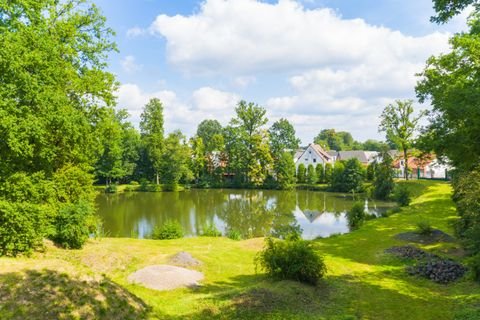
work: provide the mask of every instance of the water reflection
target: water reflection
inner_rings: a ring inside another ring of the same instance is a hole
[[[240,233],[245,237],[254,237],[272,234],[277,237],[284,237],[293,230],[300,231],[305,239],[328,236],[332,234],[349,232],[348,223],[345,212],[350,209],[354,202],[352,198],[347,195],[326,193],[302,190],[296,191],[248,190],[191,190],[186,192],[172,193],[128,193],[112,195],[103,194],[98,197],[97,202],[100,216],[103,218],[105,231],[108,236],[121,237],[148,237],[155,225],[160,225],[167,220],[171,219],[179,221],[183,227],[186,234],[191,236],[199,234],[205,225],[212,224],[224,233],[230,230],[234,230]],[[366,200],[365,205],[369,213],[377,215],[388,209],[391,205],[387,203],[376,203]]]

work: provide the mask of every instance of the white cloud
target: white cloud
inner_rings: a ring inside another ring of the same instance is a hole
[[[282,0],[275,4],[271,4],[253,0],[207,0],[202,5],[200,11],[190,16],[175,16],[159,15],[151,26],[151,30],[166,39],[168,56],[170,62],[188,71],[226,72],[265,71],[290,71],[296,68],[316,68],[330,66],[389,63],[394,63],[400,60],[418,61],[433,53],[446,48],[447,34],[435,33],[421,37],[410,37],[384,27],[371,26],[361,19],[344,19],[332,10],[325,8],[308,10],[298,2],[291,0]]]
[[[371,25],[361,19],[345,19],[332,9],[324,8],[309,9],[301,5],[301,1],[281,0],[273,4],[257,0],[205,0],[198,11],[188,16],[159,14],[148,30],[166,39],[167,58],[170,63],[189,74],[211,74],[233,79],[231,84],[237,88],[244,88],[254,83],[263,90],[264,101],[271,121],[284,116],[295,124],[298,134],[306,144],[323,128],[332,128],[351,131],[355,138],[362,139],[379,137],[377,132],[378,118],[384,106],[395,99],[414,98],[415,74],[423,69],[427,57],[448,50],[448,34],[436,32],[422,36],[409,36],[389,28]],[[223,117],[221,110],[227,110],[234,98],[220,94],[205,87],[192,94],[193,112]],[[290,91],[286,93],[272,91],[281,81],[285,81],[286,74]],[[213,106],[212,99],[220,106],[210,110],[203,110],[199,106]],[[265,75],[276,82],[266,84],[261,77]],[[461,18],[454,23],[462,24]],[[202,119],[194,119],[197,124]]]
[[[128,55],[120,61],[120,63],[124,71],[128,72],[126,73],[132,73],[140,70],[144,67],[143,66],[136,63],[136,60],[134,56],[130,55]]]
[[[152,92],[146,92],[135,84],[124,84],[119,87],[117,94],[119,108],[127,109],[131,116],[131,121],[138,126],[144,105],[152,98],[159,98],[162,102],[164,108],[165,128],[167,132],[179,129],[188,136],[193,135],[196,130],[198,124],[205,119],[217,119],[225,126],[234,114],[234,107],[241,98],[235,94],[218,90],[208,87],[203,87],[193,92],[191,99],[180,99],[175,92],[168,90],[163,90]]]
[[[127,30],[127,38],[134,38],[142,36],[147,34],[148,33],[146,30],[139,27],[134,27]]]

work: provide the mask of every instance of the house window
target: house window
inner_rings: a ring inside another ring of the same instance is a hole
[[[316,163],[316,158],[315,159],[314,157],[313,162]]]

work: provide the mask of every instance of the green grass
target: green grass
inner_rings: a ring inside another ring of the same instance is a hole
[[[450,199],[451,187],[443,182],[416,181],[407,183],[415,197],[410,206],[389,217],[368,221],[359,229],[349,234],[315,241],[316,248],[324,255],[328,270],[326,277],[315,287],[288,281],[274,282],[255,272],[253,261],[255,254],[263,247],[263,239],[236,241],[225,238],[198,237],[163,241],[114,238],[108,238],[92,241],[82,250],[68,251],[49,245],[44,253],[37,253],[31,258],[0,258],[0,319],[57,319],[140,319],[146,317],[152,319],[456,319],[480,319],[480,286],[466,278],[449,285],[443,285],[407,275],[404,271],[405,262],[384,253],[385,248],[405,243],[394,238],[395,233],[414,231],[418,222],[428,220],[433,227],[452,234],[450,223],[455,217],[455,210]],[[198,269],[206,274],[203,285],[195,289],[180,289],[168,292],[158,292],[128,283],[126,279],[131,272],[148,265],[166,263],[169,257],[180,251],[187,251],[204,264]],[[463,260],[462,252],[458,243],[448,243],[422,247],[438,254]]]

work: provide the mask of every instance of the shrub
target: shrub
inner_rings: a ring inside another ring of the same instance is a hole
[[[210,237],[221,237],[222,235],[222,233],[218,230],[214,224],[205,224],[202,229],[203,229],[201,235],[201,236]]]
[[[297,171],[297,182],[300,183],[305,183],[306,179],[306,168],[304,164],[302,163],[298,166]]]
[[[86,202],[82,201],[75,204],[69,204],[62,206],[59,210],[55,220],[56,233],[53,237],[54,242],[66,248],[73,249],[81,249],[88,239],[90,235],[96,233],[97,221],[94,215],[93,207]]]
[[[417,228],[416,233],[427,236],[432,234],[433,230],[433,228],[430,223],[429,221],[421,221],[417,223]]]
[[[237,230],[232,229],[228,231],[226,235],[227,237],[233,240],[239,241],[242,240],[242,236],[240,232]]]
[[[255,259],[256,267],[266,271],[268,276],[279,280],[288,279],[316,285],[326,272],[326,267],[322,257],[316,253],[310,242],[302,240],[275,240],[267,237],[264,249],[258,253]]]
[[[105,193],[117,193],[118,189],[117,185],[115,184],[109,184],[105,189]]]
[[[21,253],[29,254],[33,250],[42,246],[43,237],[48,233],[48,226],[47,211],[39,206],[25,203],[16,203],[0,200],[0,254],[7,256],[16,256]]]
[[[310,185],[314,185],[316,184],[318,179],[317,174],[313,165],[311,164],[310,164],[307,169],[307,171],[306,182]]]
[[[398,206],[404,207],[409,205],[411,201],[411,196],[410,192],[406,186],[402,185],[397,185],[394,192],[394,200],[400,205]]]
[[[356,202],[352,207],[347,213],[348,224],[351,229],[356,229],[360,226],[362,225],[366,218],[366,213],[364,209],[364,203],[360,202]]]
[[[476,281],[480,281],[480,253],[477,253],[477,254],[471,257],[467,260],[467,264],[472,274],[472,276]]]
[[[168,220],[160,227],[155,227],[153,231],[152,238],[155,239],[161,240],[174,239],[183,238],[184,236],[184,232],[182,226],[176,221]]]

